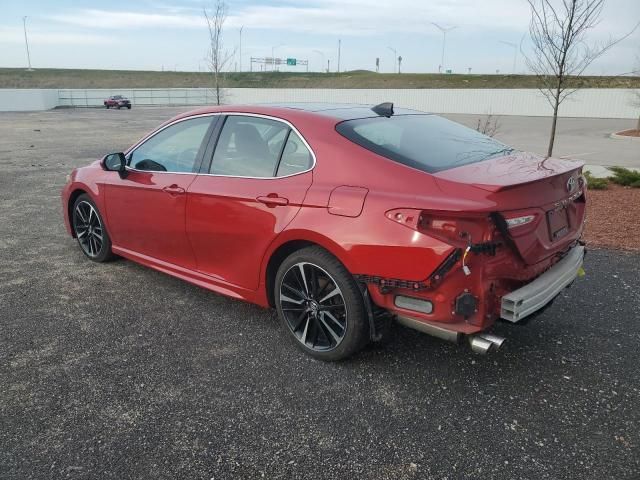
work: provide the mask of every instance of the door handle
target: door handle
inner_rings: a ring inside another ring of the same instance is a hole
[[[167,193],[171,195],[178,195],[183,194],[185,193],[185,189],[181,187],[180,187],[176,184],[172,184],[172,185],[164,187],[162,190]]]
[[[271,208],[278,206],[284,206],[288,205],[289,201],[287,198],[281,197],[273,193],[266,196],[260,196],[256,198],[257,201],[266,205]]]

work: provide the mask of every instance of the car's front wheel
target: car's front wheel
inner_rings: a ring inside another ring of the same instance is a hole
[[[111,250],[111,240],[98,209],[88,195],[82,193],[75,201],[73,206],[72,221],[73,231],[83,252],[90,260],[98,262],[103,262],[113,259],[114,255]]]
[[[280,266],[276,276],[274,296],[277,310],[285,329],[294,341],[303,351],[321,360],[332,361],[344,359],[359,351],[367,343],[369,336],[368,322],[361,292],[352,276],[338,259],[322,248],[316,246],[304,248],[291,254]]]

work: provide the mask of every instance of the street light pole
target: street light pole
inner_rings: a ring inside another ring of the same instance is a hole
[[[439,70],[439,74],[443,68],[446,72],[445,61],[445,54],[446,40],[446,36],[447,32],[456,28],[458,26],[443,27],[436,23],[432,22],[431,23],[442,32],[443,36],[442,51],[441,60],[441,64]]]
[[[29,48],[28,41],[26,26],[26,22],[27,16],[23,16],[23,25],[25,41],[27,57],[28,61],[28,71],[32,71]]]
[[[394,74],[396,70],[397,55],[397,51],[396,49],[392,47],[388,47],[388,49],[392,51],[394,55],[393,72]]]
[[[240,72],[242,72],[242,33],[244,26],[241,26],[239,30],[239,62]]]

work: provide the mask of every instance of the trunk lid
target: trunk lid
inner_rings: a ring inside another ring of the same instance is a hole
[[[518,152],[507,155],[435,173],[434,176],[442,188],[446,189],[449,182],[466,185],[486,192],[486,197],[495,207],[494,211],[511,224],[504,222],[497,226],[504,231],[522,259],[529,265],[537,263],[553,255],[562,253],[582,235],[585,211],[584,182],[582,175],[582,163],[570,160],[544,157],[530,153]]]

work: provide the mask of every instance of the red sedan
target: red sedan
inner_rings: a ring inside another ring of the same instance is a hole
[[[104,104],[105,108],[109,109],[110,107],[114,107],[118,109],[123,108],[131,109],[131,103],[129,99],[120,95],[111,96],[104,100]]]
[[[268,307],[275,307],[288,335],[307,353],[327,361],[349,357],[370,341],[380,339],[393,321],[454,342],[466,337],[474,351],[483,352],[499,347],[504,339],[486,332],[499,318],[515,323],[543,310],[580,273],[585,250],[581,240],[585,215],[585,183],[579,163],[517,151],[489,137],[437,116],[384,104],[374,106],[292,104],[279,106],[211,107],[183,114],[166,122],[123,153],[110,154],[88,166],[74,170],[62,193],[66,227],[88,258],[99,263],[119,255],[213,291]]]

